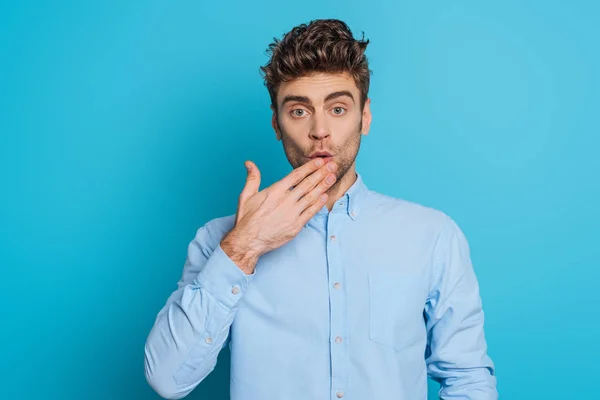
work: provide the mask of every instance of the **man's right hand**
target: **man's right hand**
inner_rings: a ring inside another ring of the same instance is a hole
[[[235,226],[221,241],[222,250],[247,274],[252,274],[260,256],[289,242],[299,233],[304,225],[326,204],[327,196],[326,191],[334,184],[336,179],[333,173],[338,167],[332,160],[325,165],[323,159],[314,159],[295,169],[286,177],[260,192],[260,172],[255,164],[249,160],[245,164],[248,171],[246,184],[239,198]]]

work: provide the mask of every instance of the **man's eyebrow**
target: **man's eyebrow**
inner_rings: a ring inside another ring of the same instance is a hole
[[[350,97],[350,98],[353,102],[355,101],[353,96],[351,92],[345,90],[343,91],[334,92],[330,94],[325,98],[325,102],[335,99],[339,97],[345,96]]]
[[[307,97],[305,96],[291,95],[287,95],[283,100],[281,105],[283,106],[284,105],[288,102],[294,102],[292,101],[308,104],[312,104],[311,100]]]
[[[288,95],[284,97],[281,105],[283,106],[288,102],[293,102],[293,101],[309,105],[313,105],[311,101],[308,97],[304,96],[292,95]],[[354,102],[355,100],[351,92],[346,90],[342,90],[344,91],[339,91],[331,93],[327,95],[324,101],[327,102],[340,97],[346,96],[350,98]]]

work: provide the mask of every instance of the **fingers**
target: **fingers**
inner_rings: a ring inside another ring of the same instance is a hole
[[[318,169],[324,165],[324,161],[319,158],[312,160],[301,166],[295,169],[283,179],[273,185],[273,188],[282,192],[286,191],[293,186],[295,186],[299,183],[310,174],[314,172]]]
[[[335,182],[336,178],[334,174],[329,173],[325,179],[321,179],[316,186],[309,190],[307,194],[298,201],[298,209],[302,212],[316,202],[318,203],[321,195],[325,193]],[[321,208],[322,204],[318,207]],[[294,188],[294,193],[296,190]]]
[[[304,225],[309,222],[311,218],[315,216],[323,207],[327,200],[328,196],[325,192],[319,196],[315,202],[311,204],[308,208],[306,208],[300,213],[299,220],[301,225]]]
[[[331,186],[335,181],[335,175],[331,172],[334,172],[337,168],[337,164],[333,162],[328,162],[325,166],[320,168],[316,171],[307,177],[301,182],[297,185],[291,193],[297,200],[299,200],[308,193],[316,186],[325,179],[329,177],[333,181],[327,182],[330,185],[327,188]],[[315,201],[318,196],[319,195],[315,195],[311,202]]]
[[[257,166],[251,161],[246,161],[245,165],[247,169],[247,177],[244,189],[240,195],[240,203],[251,197],[259,191],[261,179],[261,175],[259,170]]]

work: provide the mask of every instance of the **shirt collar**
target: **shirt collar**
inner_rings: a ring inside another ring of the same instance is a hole
[[[346,213],[353,221],[357,218],[361,211],[363,205],[363,201],[368,189],[363,180],[361,175],[356,171],[356,179],[355,181],[342,197],[337,200],[332,209],[331,212],[341,212]],[[320,212],[327,212],[326,206],[325,208]]]

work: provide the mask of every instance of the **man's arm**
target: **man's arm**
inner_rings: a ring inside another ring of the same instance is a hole
[[[226,254],[217,242],[209,236],[210,222],[198,230],[194,240],[190,243],[182,277],[178,284],[178,289],[174,291],[158,314],[145,346],[145,373],[147,381],[156,392],[164,398],[175,399],[186,397],[215,367],[218,355],[227,342],[229,331],[240,300],[254,275],[246,275]]]
[[[433,263],[432,289],[425,309],[426,313],[428,336],[427,368],[430,377],[441,384],[439,395],[441,399],[486,400],[494,400],[498,398],[494,365],[487,353],[487,346],[484,334],[484,317],[478,282],[471,263],[469,246],[465,237],[454,221],[449,218],[438,238],[433,255]]]
[[[323,207],[327,200],[326,192],[336,180],[333,173],[338,167],[333,161],[326,163],[318,158],[295,169],[282,180],[259,192],[261,173],[253,162],[246,163],[248,173],[245,187],[240,195],[235,225],[219,243],[209,233],[210,223],[199,229],[195,238],[190,244],[182,278],[178,284],[179,288],[171,295],[157,317],[145,346],[145,372],[148,382],[162,397],[174,399],[185,397],[214,369],[219,352],[225,344],[240,300],[254,274],[255,267],[261,255],[281,246],[294,238],[308,221]],[[329,176],[335,179],[331,182],[325,180]],[[294,187],[293,193],[289,188]]]

